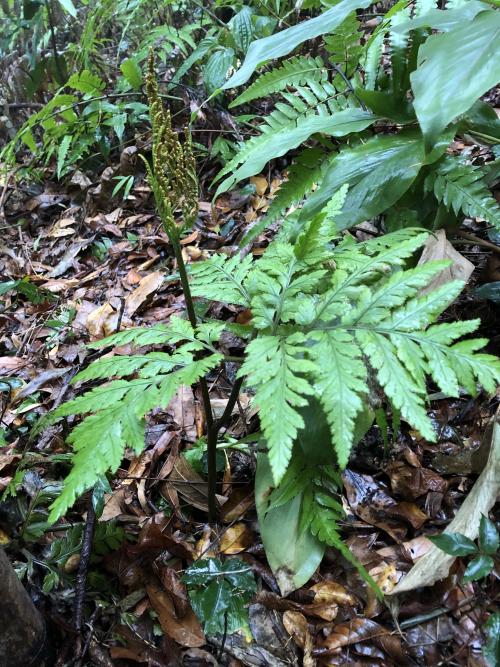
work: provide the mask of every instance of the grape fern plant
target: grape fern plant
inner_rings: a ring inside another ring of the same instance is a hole
[[[187,319],[172,317],[168,323],[148,328],[127,329],[90,345],[92,349],[128,344],[155,348],[147,353],[108,357],[93,362],[74,378],[74,382],[104,381],[58,408],[50,415],[53,421],[73,414],[84,416],[68,437],[74,451],[72,470],[52,507],[51,520],[56,520],[103,474],[116,471],[128,446],[138,453],[143,449],[146,414],[157,407],[166,408],[179,386],[201,383],[208,432],[209,458],[214,456],[219,428],[227,421],[243,383],[249,388],[259,412],[262,435],[261,454],[271,471],[271,504],[276,510],[301,493],[305,499],[301,531],[311,531],[319,540],[341,546],[335,522],[343,513],[334,493],[339,486],[338,470],[346,466],[352,446],[359,438],[358,420],[369,410],[370,399],[377,387],[410,425],[431,441],[436,437],[426,410],[426,380],[429,376],[446,395],[458,396],[461,388],[474,395],[480,386],[493,393],[500,377],[498,359],[481,351],[486,339],[457,340],[478,328],[479,320],[436,323],[441,313],[459,295],[464,283],[455,280],[426,293],[424,289],[449,263],[443,260],[407,269],[407,264],[429,236],[427,232],[410,228],[357,244],[350,235],[340,238],[336,225],[347,195],[346,185],[296,233],[285,229],[260,258],[215,254],[208,260],[192,264],[188,275],[181,253],[180,236],[194,220],[197,209],[195,167],[188,133],[181,144],[159,99],[152,58],[147,82],[153,128],[153,160],[148,172],[161,218],[174,249],[186,303]],[[225,412],[219,420],[213,419],[205,375],[225,362],[217,342],[225,328],[249,340]],[[194,297],[233,304],[252,311],[251,324],[240,325],[197,318],[193,304]],[[323,419],[327,427],[310,452],[305,435]],[[213,513],[215,492],[215,467],[209,466]]]

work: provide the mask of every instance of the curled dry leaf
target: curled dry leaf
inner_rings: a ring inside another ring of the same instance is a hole
[[[341,648],[356,643],[361,642],[388,634],[387,630],[377,623],[367,618],[355,618],[348,622],[340,624],[334,626],[331,632],[325,639],[321,641],[320,646],[313,652],[317,656],[333,655]]]
[[[254,535],[249,526],[242,522],[240,522],[228,528],[224,533],[221,540],[220,547],[221,552],[227,555],[233,555],[242,552],[252,544],[254,540]]]
[[[446,259],[451,260],[451,264],[438,275],[421,293],[426,293],[434,291],[441,286],[455,279],[461,280],[467,282],[474,269],[474,265],[453,247],[446,237],[446,233],[444,229],[440,229],[432,235],[430,235],[423,249],[418,265],[421,265],[430,261],[441,260]]]
[[[389,474],[392,491],[412,501],[430,491],[445,493],[448,487],[448,483],[437,473],[429,469],[419,467],[417,468],[406,465],[400,461],[391,464],[385,471]]]
[[[297,645],[303,649],[306,644],[307,635],[309,634],[307,620],[303,614],[297,611],[285,611],[283,615],[283,624],[289,635],[291,635]]]
[[[314,602],[316,604],[329,604],[333,603],[344,606],[354,606],[357,602],[356,597],[347,591],[347,589],[339,583],[331,581],[324,581],[314,585],[309,589],[315,593]]]
[[[202,647],[205,643],[205,637],[203,631],[199,622],[191,607],[188,607],[184,616],[178,618],[171,595],[163,590],[155,584],[148,584],[146,588],[151,604],[158,616],[158,619],[163,631],[170,637],[183,646],[188,647]]]

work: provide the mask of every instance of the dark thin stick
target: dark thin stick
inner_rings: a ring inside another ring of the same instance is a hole
[[[56,67],[60,83],[62,84],[64,79],[63,72],[59,55],[57,48],[53,17],[50,5],[50,0],[46,0],[45,4],[46,8],[50,31],[51,39],[51,44],[55,62]]]
[[[85,526],[78,570],[76,581],[75,592],[74,626],[79,636],[78,640],[79,644],[78,649],[79,654],[81,650],[81,635],[83,623],[83,604],[85,596],[86,583],[89,563],[96,516],[92,500],[92,494],[91,492],[87,506],[87,516]]]

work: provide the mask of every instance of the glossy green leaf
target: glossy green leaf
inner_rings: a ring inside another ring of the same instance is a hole
[[[281,591],[284,596],[299,588],[307,582],[321,562],[326,547],[307,530],[300,531],[300,519],[302,500],[302,493],[282,505],[268,511],[269,494],[274,485],[271,469],[266,456],[259,453],[257,464],[257,470],[255,482],[255,497],[261,535],[269,564],[275,576]]]
[[[464,573],[463,582],[476,581],[485,577],[491,572],[494,566],[494,562],[492,557],[487,555],[481,555],[470,561]]]
[[[430,36],[420,48],[418,55],[418,67],[411,75],[411,83],[414,96],[414,108],[429,147],[443,129],[457,116],[467,111],[481,95],[497,84],[500,79],[500,70],[498,66],[500,59],[500,12],[491,10],[482,12],[473,19],[462,24],[449,32]]]
[[[120,69],[123,75],[132,88],[136,90],[140,90],[142,83],[142,72],[136,60],[129,58],[121,62]]]
[[[483,650],[483,654],[487,661],[490,667],[499,667],[500,663],[500,613],[495,613],[489,617],[484,627],[486,638],[486,644]]]
[[[245,83],[259,65],[267,61],[285,56],[298,46],[307,40],[311,40],[325,33],[333,31],[351,12],[359,8],[365,8],[370,4],[369,0],[342,0],[341,2],[319,16],[286,29],[276,34],[251,42],[246,57],[240,69],[224,84],[223,89],[234,88]]]
[[[234,51],[229,48],[224,48],[216,51],[210,56],[203,69],[203,79],[208,93],[210,94],[219,88],[222,88],[225,81],[228,70],[232,63],[234,55]]]
[[[478,551],[477,547],[473,541],[460,533],[443,533],[440,535],[429,537],[430,541],[447,554],[454,556],[465,556],[477,553]]]
[[[248,612],[245,606],[256,592],[256,584],[251,568],[241,560],[234,558],[230,558],[224,561],[217,558],[199,559],[187,569],[183,577],[183,582],[187,585],[190,600],[194,611],[203,624],[206,634],[213,635],[235,632],[248,625]]]
[[[493,107],[480,100],[479,100],[462,116],[456,132],[461,134],[465,132],[475,135],[483,142],[490,144],[500,144],[500,119],[497,115]]]
[[[406,191],[416,178],[424,161],[424,149],[422,139],[416,134],[402,134],[374,138],[355,148],[342,150],[332,161],[326,172],[320,187],[307,200],[301,212],[300,219],[305,222],[321,211],[325,205],[342,184],[349,183],[349,188],[342,213],[335,217],[339,229],[345,229],[380,214],[396,202]]]
[[[457,7],[444,10],[434,8],[413,18],[399,24],[391,28],[393,32],[400,33],[404,33],[423,28],[430,28],[446,32],[455,28],[467,21],[472,20],[479,12],[489,9],[488,5],[477,0],[469,0]]]
[[[234,39],[236,46],[244,53],[246,53],[253,37],[254,31],[251,18],[252,16],[252,11],[250,7],[244,6],[231,20],[230,24],[231,28],[231,33]]]
[[[216,192],[215,198],[242,180],[259,173],[270,160],[281,156],[305,142],[310,136],[316,133],[320,133],[336,137],[344,136],[353,132],[359,132],[375,122],[379,118],[375,114],[359,109],[346,109],[330,116],[310,115],[302,116],[277,131],[270,132],[265,135],[267,139],[255,146],[241,166],[235,170],[221,183]],[[341,186],[345,181],[340,182]]]
[[[494,555],[497,551],[499,547],[499,534],[495,525],[487,516],[483,515],[481,518],[479,530],[479,546],[481,551],[485,554],[490,555]]]

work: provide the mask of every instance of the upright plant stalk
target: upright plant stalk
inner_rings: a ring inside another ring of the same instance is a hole
[[[198,187],[195,162],[189,132],[185,129],[185,141],[181,144],[178,134],[172,128],[170,112],[163,107],[155,74],[153,53],[150,52],[146,82],[153,134],[152,166],[145,162],[160,217],[174,249],[189,320],[193,328],[198,324],[180,241],[181,232],[195,221],[198,210]],[[214,422],[206,378],[201,378],[200,385],[207,427],[208,471],[208,521],[213,524],[216,518],[216,454],[217,436],[223,423],[220,419]],[[181,222],[177,224],[176,217],[178,211],[181,215]]]

